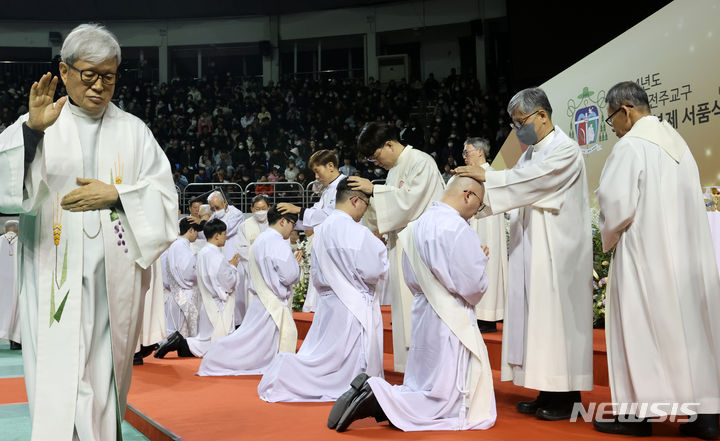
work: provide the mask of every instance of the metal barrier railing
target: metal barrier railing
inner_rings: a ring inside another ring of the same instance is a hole
[[[319,201],[322,194],[322,188],[323,190],[322,184],[317,180],[315,180],[309,183],[308,183],[305,189],[305,200],[308,208],[314,204]]]
[[[222,190],[230,203],[245,213],[249,213],[252,199],[259,194],[265,194],[268,198],[270,205],[274,205],[281,202],[288,202],[306,208],[320,200],[323,188],[318,180],[310,182],[304,189],[298,182],[252,182],[243,189],[238,183],[196,183],[188,184],[182,191],[177,187],[181,209],[186,214],[189,210],[189,202],[196,197],[203,196],[203,203],[206,203],[206,195],[213,190]],[[386,183],[386,179],[376,179],[371,182],[377,185]]]
[[[222,183],[217,182],[213,183],[192,183],[187,185],[182,193],[181,202],[181,210],[186,214],[189,210],[189,204],[192,199],[203,196],[203,203],[207,203],[207,199],[206,195],[215,190],[221,190],[225,195],[229,204],[239,208],[247,206],[247,202],[246,193],[239,184],[233,183]],[[244,208],[241,209],[245,212]]]
[[[250,201],[257,195],[262,194],[266,195],[269,201],[270,205],[274,205],[278,203],[285,202],[291,203],[298,206],[305,207],[305,192],[301,184],[296,182],[252,182],[245,187],[246,203],[242,208],[243,212],[250,212]]]

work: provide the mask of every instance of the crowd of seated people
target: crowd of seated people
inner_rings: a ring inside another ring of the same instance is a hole
[[[199,79],[174,79],[159,85],[125,76],[117,83],[113,100],[115,104],[145,121],[164,150],[173,168],[176,186],[182,191],[189,183],[232,182],[245,187],[255,181],[254,192],[266,194],[275,190],[272,182],[297,182],[305,188],[315,178],[307,166],[308,157],[317,149],[335,150],[342,173],[374,179],[384,179],[386,171],[355,155],[353,147],[359,130],[365,122],[375,120],[394,122],[400,128],[402,141],[433,155],[443,176],[448,179],[450,169],[462,164],[463,141],[470,136],[481,136],[490,140],[494,148],[498,148],[510,131],[502,96],[481,90],[477,80],[458,76],[453,68],[451,75],[439,82],[432,73],[424,82],[391,82],[385,86],[372,79],[367,87],[361,79],[322,80],[287,78],[264,87],[260,78],[235,78],[227,74],[215,74]],[[30,80],[5,73],[0,76],[0,130],[26,111]],[[65,93],[60,86],[57,94]]]

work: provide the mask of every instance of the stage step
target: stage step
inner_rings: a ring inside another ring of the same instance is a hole
[[[385,376],[388,381],[394,384],[402,383],[403,374],[394,371],[392,334],[390,306],[381,306],[383,318],[384,336],[383,342],[384,346],[384,364]],[[605,343],[605,330],[594,330],[593,353],[594,385],[609,386],[606,348]],[[498,332],[483,334],[492,370],[501,371],[502,324],[498,323]],[[294,312],[294,317],[298,331],[298,349],[309,330],[314,313]]]

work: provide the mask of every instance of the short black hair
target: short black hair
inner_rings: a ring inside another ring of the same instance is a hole
[[[347,178],[343,178],[343,179],[339,181],[336,187],[336,204],[344,202],[355,196],[360,197],[367,201],[369,196],[359,190],[354,190],[349,186]]]
[[[289,213],[283,214],[280,213],[276,206],[272,206],[269,210],[267,215],[268,221],[268,225],[273,225],[280,221],[280,219],[285,218],[285,219],[294,223],[297,223],[298,219],[298,215]]]
[[[192,199],[191,199],[189,203],[189,206],[191,206],[196,203],[200,203],[201,205],[205,203],[201,197],[196,197]]]
[[[227,230],[227,226],[222,220],[218,219],[213,219],[207,222],[206,222],[203,228],[203,231],[207,240],[211,239],[217,234],[221,234],[222,232]]]
[[[374,155],[375,151],[382,147],[388,141],[400,142],[399,132],[396,126],[388,123],[369,122],[365,124],[357,138],[356,149],[359,155],[366,158],[370,158]]]
[[[193,226],[187,217],[183,218],[179,221],[179,231],[180,235],[185,235]]]

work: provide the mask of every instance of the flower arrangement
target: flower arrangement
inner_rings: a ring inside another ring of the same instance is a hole
[[[591,209],[592,227],[593,261],[593,324],[594,328],[605,328],[605,322],[606,298],[606,292],[608,280],[608,274],[612,257],[612,252],[603,252],[602,240],[599,228],[599,210],[596,208]]]
[[[302,261],[300,264],[300,278],[298,282],[293,288],[294,292],[293,296],[292,307],[293,311],[302,311],[310,281],[310,240],[306,238],[306,239],[297,242],[298,251],[302,251]]]

